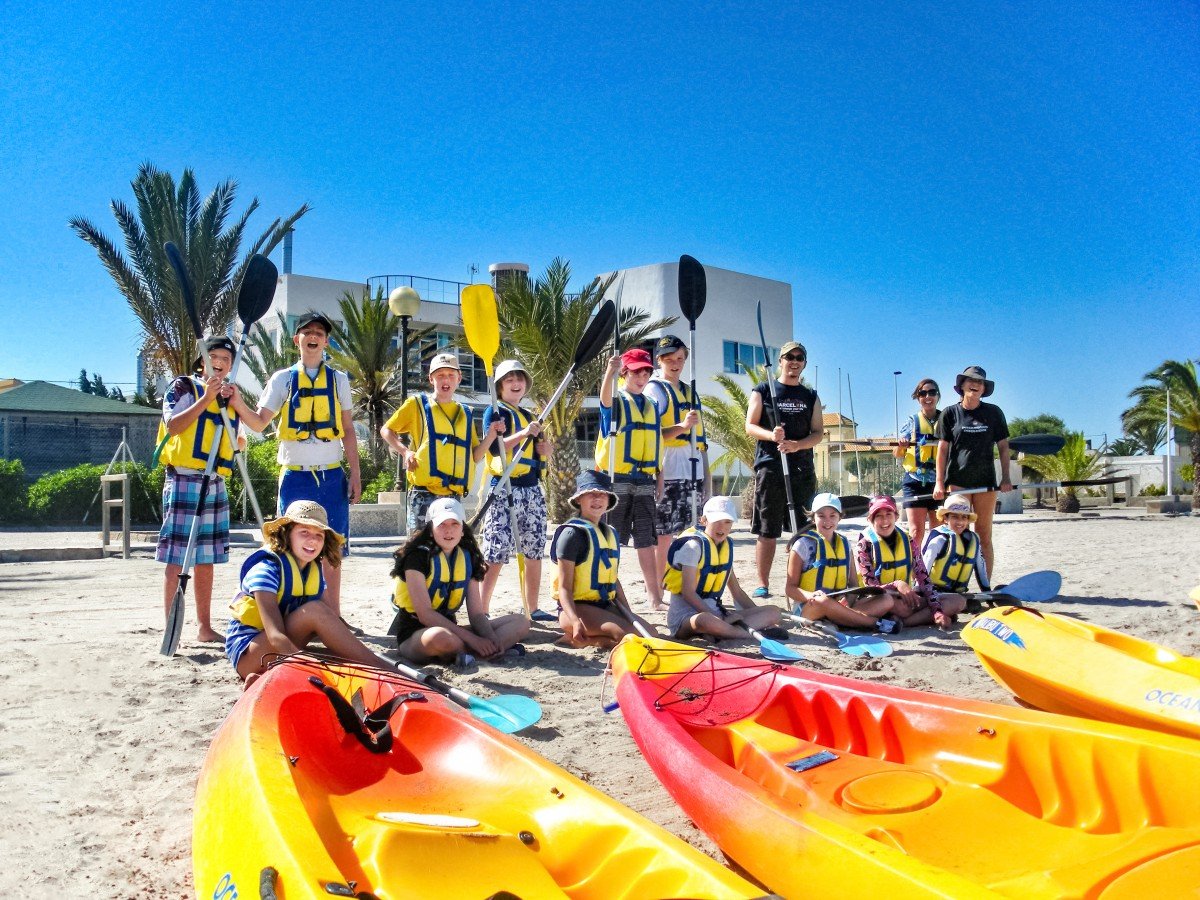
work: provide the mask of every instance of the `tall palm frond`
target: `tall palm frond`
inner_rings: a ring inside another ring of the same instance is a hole
[[[114,198],[110,205],[123,239],[124,253],[88,219],[76,216],[69,221],[71,228],[94,249],[139,322],[149,354],[170,373],[189,372],[195,353],[195,339],[177,282],[162,247],[168,240],[180,247],[192,278],[199,321],[206,334],[224,332],[235,319],[237,290],[251,255],[256,252],[270,253],[309,208],[306,203],[287,218],[276,218],[243,256],[238,256],[248,220],[259,204],[256,198],[233,224],[226,227],[236,198],[237,182],[226,179],[201,200],[193,171],[186,168],[179,179],[144,162],[131,185],[136,203],[133,208]]]
[[[569,371],[579,341],[613,279],[594,280],[577,295],[568,291],[571,274],[569,262],[555,257],[541,277],[534,280],[516,279],[502,285],[498,307],[504,353],[520,360],[532,378],[531,401],[541,409]],[[574,427],[588,394],[595,394],[609,353],[606,349],[594,360],[580,369],[546,421],[547,436],[553,445],[547,481],[551,519],[561,522],[571,511],[566,499],[572,494],[579,469]],[[671,317],[650,321],[646,311],[623,304],[620,316],[622,351],[639,343],[676,321]]]
[[[1105,468],[1102,454],[1088,449],[1082,432],[1068,432],[1063,448],[1054,455],[1036,455],[1023,457],[1022,466],[1032,470],[1045,479],[1055,481],[1068,481],[1087,480],[1099,474]],[[1080,507],[1077,495],[1077,488],[1068,486],[1062,489],[1056,506],[1059,512],[1078,512]]]
[[[1193,464],[1200,459],[1200,381],[1198,377],[1196,360],[1186,359],[1182,361],[1168,360],[1143,376],[1145,383],[1134,388],[1128,396],[1137,403],[1122,413],[1122,424],[1127,433],[1149,432],[1161,424],[1163,428],[1162,436],[1155,444],[1155,450],[1166,436],[1167,394],[1169,389],[1172,427],[1189,432],[1188,444]],[[1193,483],[1192,510],[1200,510],[1200,478]]]
[[[725,450],[710,462],[711,470],[724,472],[723,492],[727,489],[730,474],[734,466],[740,463],[748,469],[752,469],[757,441],[746,433],[745,424],[748,401],[748,391],[735,377],[725,373],[714,375],[714,380],[723,388],[726,396],[702,395],[704,426],[710,441],[721,446]],[[752,367],[739,363],[744,373],[749,376],[752,384],[762,383],[767,377],[766,367]]]

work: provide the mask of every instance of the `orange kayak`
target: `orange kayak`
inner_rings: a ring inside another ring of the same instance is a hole
[[[216,734],[202,768],[196,795],[193,843],[195,886],[199,898],[271,897],[286,898],[480,898],[735,898],[762,897],[762,890],[502,734],[396,674],[299,658],[274,666],[244,693]]]
[[[615,649],[612,659],[617,699],[634,738],[656,775],[689,816],[750,874],[783,896],[842,899],[848,896],[1135,898],[1192,895],[1200,886],[1200,742],[1135,729],[841,678],[652,639],[629,637]]]
[[[1160,645],[1072,618],[1019,607],[992,610],[973,619],[961,635],[976,653],[985,669],[1025,704],[1038,709],[1163,731],[1200,739],[1200,660],[1181,655]]]

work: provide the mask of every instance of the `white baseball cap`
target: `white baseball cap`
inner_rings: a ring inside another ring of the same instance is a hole
[[[451,497],[442,497],[432,502],[429,507],[427,515],[432,525],[436,527],[445,521],[453,519],[465,523],[465,513],[462,505],[458,500]]]
[[[706,501],[703,508],[703,515],[709,523],[720,521],[737,521],[738,515],[733,498],[724,496],[713,496]]]
[[[496,367],[494,380],[497,385],[506,377],[510,374],[517,372],[522,373],[528,382],[530,380],[529,373],[522,363],[518,360],[513,359],[503,361]]]
[[[819,510],[827,507],[832,508],[837,511],[839,515],[843,514],[843,508],[840,499],[830,492],[822,492],[813,497],[811,512],[815,514]]]
[[[430,363],[429,372],[432,373],[440,369],[450,368],[461,372],[461,367],[457,355],[453,353],[441,353],[434,356]]]

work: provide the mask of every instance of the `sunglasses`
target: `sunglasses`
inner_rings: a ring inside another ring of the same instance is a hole
[[[940,391],[936,390],[921,390],[917,392],[917,397],[931,397],[940,396]]]
[[[787,361],[794,362],[802,362],[806,361],[806,356],[800,355],[790,353],[783,356],[782,359]]]

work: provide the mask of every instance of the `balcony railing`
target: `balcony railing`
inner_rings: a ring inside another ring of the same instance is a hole
[[[380,286],[383,290],[383,295],[386,299],[395,288],[406,286],[414,288],[420,295],[423,302],[433,302],[459,306],[462,289],[468,284],[458,282],[412,275],[382,275],[368,278],[367,283],[372,297]]]

